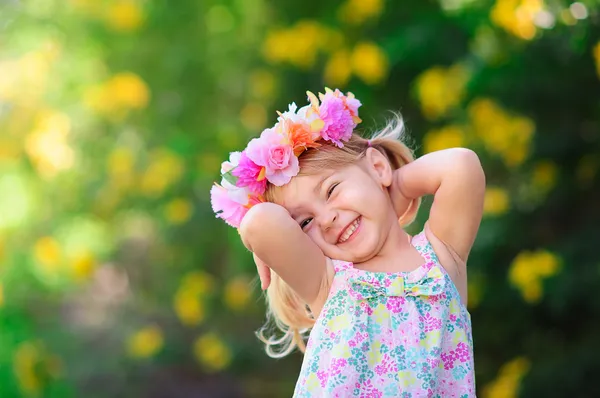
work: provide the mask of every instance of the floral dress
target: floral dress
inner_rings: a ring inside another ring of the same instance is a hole
[[[295,388],[294,398],[315,397],[459,397],[475,397],[475,385],[472,337],[470,315],[461,301],[458,290],[440,263],[423,231],[412,239],[412,243],[425,259],[425,263],[414,271],[394,273],[371,272],[354,268],[351,263],[334,261],[335,275],[328,299],[311,332],[298,381]]]

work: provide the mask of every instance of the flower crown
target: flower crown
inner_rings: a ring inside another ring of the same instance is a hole
[[[221,166],[222,184],[215,184],[210,191],[212,208],[216,215],[232,227],[239,228],[243,217],[252,206],[264,201],[263,195],[268,182],[276,186],[283,186],[299,173],[299,163],[298,158],[306,149],[320,147],[320,140],[329,141],[341,148],[351,137],[355,127],[361,120],[358,116],[358,109],[362,104],[350,93],[344,94],[337,89],[333,91],[327,88],[325,94],[319,93],[319,99],[312,92],[307,92],[309,104],[299,109],[295,103],[290,104],[287,112],[280,113],[276,124],[271,128],[264,129],[259,138],[252,139],[244,151],[230,153],[229,161],[223,162]]]

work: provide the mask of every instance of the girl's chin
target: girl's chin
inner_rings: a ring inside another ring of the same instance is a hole
[[[348,252],[343,253],[337,252],[337,253],[325,254],[327,257],[335,260],[348,262],[355,263],[361,263],[369,260],[375,256],[371,255],[364,255],[352,253],[346,253]]]

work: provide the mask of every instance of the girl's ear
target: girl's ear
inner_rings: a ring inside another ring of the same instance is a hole
[[[366,150],[365,158],[368,168],[372,175],[382,186],[387,187],[391,186],[393,175],[393,171],[390,163],[384,154],[378,150],[371,147]]]

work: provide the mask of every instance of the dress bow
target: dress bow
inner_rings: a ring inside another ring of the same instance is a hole
[[[443,291],[445,280],[444,276],[438,266],[433,266],[428,269],[419,269],[405,276],[401,274],[377,274],[368,278],[363,275],[349,278],[350,286],[350,293],[352,297],[358,300],[364,300],[374,298],[378,296],[433,296],[439,294]]]

